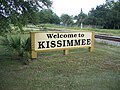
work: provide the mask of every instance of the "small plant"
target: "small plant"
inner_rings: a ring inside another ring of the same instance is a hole
[[[22,37],[18,35],[19,36],[15,35],[10,36],[12,35],[7,35],[5,36],[4,36],[2,40],[0,41],[2,41],[2,45],[6,47],[7,50],[12,51],[13,54],[18,56],[25,60],[25,63],[28,64],[28,61],[30,57],[30,51],[31,47],[30,42],[30,38],[24,39],[26,38],[22,38]]]

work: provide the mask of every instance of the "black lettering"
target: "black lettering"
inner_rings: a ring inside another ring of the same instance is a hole
[[[38,42],[39,46],[38,49],[45,48],[45,46],[43,44],[46,42],[44,41],[40,42]]]
[[[91,43],[91,39],[87,39],[87,45],[90,45]]]
[[[60,38],[63,38],[63,34],[62,35],[61,33]]]
[[[81,37],[84,37],[84,34],[81,34]]]
[[[55,41],[51,41],[51,48],[55,48],[56,46]]]
[[[77,34],[74,34],[74,37],[77,37]]]
[[[68,34],[68,38],[73,38],[75,36],[72,34]]]
[[[59,40],[57,42],[57,47],[61,47],[62,46],[62,42],[63,41]]]
[[[47,48],[49,48],[49,45],[50,41],[46,41],[47,45],[46,49]]]
[[[63,40],[63,47],[67,46],[65,44],[66,40]]]
[[[73,40],[67,40],[67,46],[73,46]]]
[[[80,41],[82,40],[78,39],[80,40],[74,40],[74,46],[79,46],[80,45]]]
[[[86,45],[85,40],[86,42],[86,39],[82,39],[82,45]]]
[[[81,35],[79,32],[78,36],[81,37],[80,35]]]
[[[53,35],[54,38],[57,38],[57,35]]]
[[[67,36],[68,35],[64,34],[64,38],[67,38]]]
[[[57,33],[58,38],[57,36],[58,39],[59,37],[59,33]]]
[[[84,37],[84,34],[80,34],[79,32],[78,36],[80,37]]]
[[[53,38],[53,34],[47,34],[48,39],[49,38]]]

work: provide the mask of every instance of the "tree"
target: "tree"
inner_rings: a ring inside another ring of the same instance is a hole
[[[39,12],[38,13],[39,19],[39,23],[50,23],[51,22],[52,14],[53,14],[52,10],[48,9],[44,9]]]
[[[0,3],[0,31],[3,32],[9,32],[10,24],[14,24],[12,25],[17,26],[21,29],[23,28],[21,27],[25,25],[29,22],[33,22],[31,23],[35,24],[37,23],[36,12],[40,11],[39,10],[47,7],[47,8],[51,6],[52,4],[53,3],[49,0],[1,0]]]
[[[73,21],[72,16],[70,16],[67,14],[62,14],[61,16],[61,20],[63,23],[63,25],[68,26],[69,26],[73,25]]]
[[[113,20],[114,25],[114,29],[120,29],[120,1],[116,2],[115,2],[113,7],[112,8],[112,13],[111,11]]]
[[[45,23],[58,24],[60,23],[60,18],[50,9],[45,9],[41,10],[39,13],[38,11],[39,23]]]
[[[53,14],[52,17],[53,15],[52,19],[52,23],[55,24],[60,24],[60,19],[54,12]]]
[[[106,4],[100,5],[96,7],[96,8],[91,10],[88,15],[88,16],[85,21],[86,23],[87,21],[87,24],[95,25],[99,25],[105,28],[112,29],[119,29],[120,27],[120,17],[119,19],[120,15],[120,1],[119,0],[115,2],[114,0],[106,0]]]
[[[79,15],[77,17],[76,15],[77,21],[78,26],[80,26],[83,22],[84,24],[84,21],[87,16],[85,13],[84,14],[81,7],[81,11]]]

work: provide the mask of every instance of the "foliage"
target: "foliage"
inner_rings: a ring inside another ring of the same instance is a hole
[[[50,7],[52,3],[50,0],[1,0],[0,3],[0,32],[4,32],[8,31],[9,27],[10,29],[10,24],[13,24],[14,26],[18,26],[20,29],[21,30],[23,26],[30,22],[31,23],[35,24],[39,21],[37,21],[37,17],[36,12],[37,12],[41,9],[48,7]]]
[[[83,14],[82,8],[80,14],[76,15],[74,18],[76,21],[77,19],[77,22],[73,24],[77,24],[75,25],[80,26],[82,22],[84,25],[88,25],[99,26],[100,28],[109,29],[120,29],[120,17],[119,19],[120,15],[120,0],[106,0],[106,3],[101,5],[99,5],[95,8],[92,8],[91,11],[90,10],[87,16],[84,12]],[[65,14],[60,17],[62,17],[61,20],[63,23],[63,24],[67,26],[67,25],[71,24],[73,20],[71,19],[69,15]]]
[[[73,24],[73,20],[72,16],[70,16],[67,14],[62,14],[61,17],[61,22],[63,22],[63,25],[68,26],[74,25]]]
[[[59,16],[58,16],[54,13],[53,12],[52,21],[51,23],[54,24],[60,24],[60,20]]]
[[[2,35],[6,32],[9,32],[10,30],[9,21],[8,23],[8,18],[3,17],[5,16],[0,15],[0,35]]]
[[[111,29],[109,28],[114,29],[120,29],[120,17],[119,19],[120,15],[120,1],[118,1],[114,2],[114,0],[112,1],[106,0],[106,4],[101,5],[97,6],[94,10],[94,8],[90,11],[86,20],[85,19],[86,24],[90,25],[88,24],[95,25],[100,25],[104,27],[104,28],[108,28]]]
[[[14,36],[8,35],[4,36],[1,40],[2,41],[1,44],[6,47],[7,51],[13,51],[11,52],[15,55],[17,55],[26,59],[29,59],[30,57],[31,44],[30,43],[30,38],[27,38],[27,39],[20,37],[22,36],[16,35],[15,36],[13,35]]]
[[[38,11],[39,23],[46,23],[55,24],[59,24],[60,22],[60,18],[50,9],[45,9],[41,10],[39,13]]]
[[[83,23],[84,23],[84,19],[85,20],[87,16],[84,12],[83,14],[82,8],[81,11],[79,15],[74,17],[76,18],[74,19],[77,19],[77,25],[80,26],[82,22]]]

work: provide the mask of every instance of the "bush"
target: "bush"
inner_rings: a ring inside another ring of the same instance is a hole
[[[30,38],[29,37],[27,38],[23,38],[22,36],[18,35],[7,35],[3,37],[1,41],[3,42],[1,42],[3,46],[5,46],[8,51],[12,51],[14,55],[16,55],[22,58],[26,61],[28,61],[28,60],[30,57],[31,43],[30,45],[31,41],[30,43]]]

